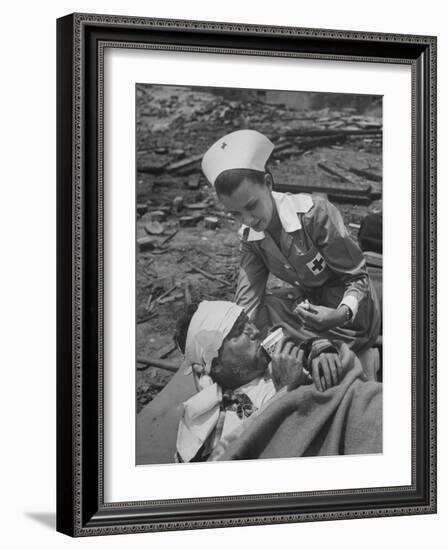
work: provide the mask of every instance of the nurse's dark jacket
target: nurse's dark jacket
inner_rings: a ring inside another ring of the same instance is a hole
[[[287,296],[295,300],[305,298],[314,304],[335,308],[345,303],[353,313],[352,319],[343,326],[317,335],[343,340],[356,351],[367,349],[374,343],[379,333],[381,321],[379,303],[367,272],[364,256],[356,242],[351,239],[338,209],[324,198],[307,194],[294,195],[272,192],[283,229],[279,248],[268,233],[257,232],[243,225],[240,230],[242,256],[235,300],[243,307],[251,318],[255,319],[264,305],[267,309],[270,323],[286,323],[304,339],[314,335],[300,327],[300,320],[292,314],[292,304],[286,305],[280,301],[269,300],[265,294],[268,277],[270,273],[293,286],[296,290]]]

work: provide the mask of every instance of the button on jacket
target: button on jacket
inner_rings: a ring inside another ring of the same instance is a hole
[[[338,338],[345,332],[350,336],[345,340],[355,348],[372,345],[378,335],[380,326],[380,308],[366,269],[363,253],[357,244],[349,235],[339,210],[324,198],[307,194],[294,195],[272,192],[282,226],[279,247],[268,232],[257,232],[244,225],[240,228],[241,246],[241,261],[235,301],[253,318],[262,304],[264,299],[268,277],[270,273],[300,290],[299,294],[314,304],[335,308],[342,304],[347,305],[353,313],[351,321],[344,327],[339,327],[336,331]],[[355,342],[360,337],[363,345],[359,342]]]

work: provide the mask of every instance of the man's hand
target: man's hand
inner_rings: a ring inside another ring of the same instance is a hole
[[[342,365],[338,353],[322,353],[311,361],[311,374],[315,385],[318,391],[322,392],[338,384],[342,377]]]
[[[330,330],[344,324],[346,316],[345,306],[335,309],[324,306],[310,305],[309,309],[302,308],[300,306],[296,308],[295,312],[301,321],[306,329],[320,332]]]
[[[279,343],[271,357],[271,376],[277,391],[287,385],[289,390],[293,389],[299,385],[302,375],[303,350],[300,349],[291,342],[283,341]]]

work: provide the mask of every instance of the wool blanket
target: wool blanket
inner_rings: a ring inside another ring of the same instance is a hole
[[[343,344],[340,350],[343,367],[343,378],[338,385],[323,392],[319,392],[314,385],[301,386],[290,391],[283,390],[270,400],[267,406],[253,415],[238,429],[221,441],[210,458],[212,460],[236,460],[262,458],[284,458],[291,457],[382,453],[382,384],[374,381],[366,381],[360,361],[347,345]]]

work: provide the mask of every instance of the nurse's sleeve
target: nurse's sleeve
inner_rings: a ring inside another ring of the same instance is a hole
[[[316,197],[312,208],[302,217],[302,222],[310,237],[320,251],[330,269],[344,282],[345,290],[343,298],[340,305],[345,304],[351,309],[354,318],[357,313],[360,302],[369,294],[369,278],[366,268],[365,258],[358,244],[350,237],[340,212],[335,206],[325,199]]]
[[[250,319],[253,319],[257,312],[258,308],[263,300],[269,273],[262,257],[257,251],[254,246],[242,241],[241,244],[241,258],[235,298],[236,303],[242,307],[246,312]]]

